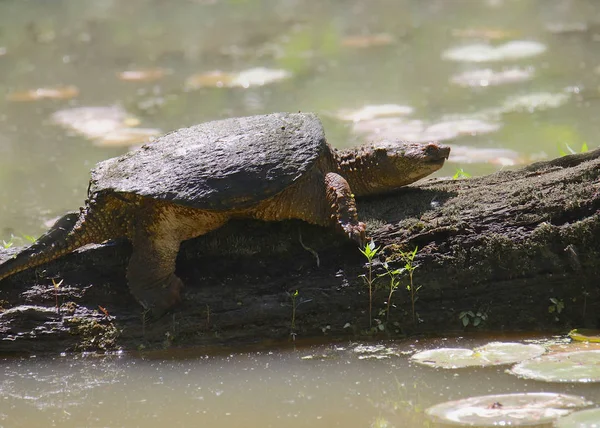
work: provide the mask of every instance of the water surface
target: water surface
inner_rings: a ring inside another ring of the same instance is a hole
[[[477,395],[523,392],[554,392],[581,395],[596,403],[600,403],[600,389],[594,384],[553,384],[519,379],[504,372],[506,366],[472,369],[447,370],[424,367],[409,361],[408,356],[416,351],[436,347],[472,347],[487,343],[482,339],[459,338],[372,343],[340,342],[334,345],[235,353],[230,355],[205,355],[202,351],[178,353],[174,352],[142,356],[120,355],[102,357],[88,356],[65,356],[48,359],[35,358],[0,361],[0,426],[13,427],[49,426],[66,427],[179,427],[202,426],[237,427],[418,427],[431,426],[422,412],[425,408],[441,402]]]
[[[217,118],[282,111],[315,111],[322,117],[330,143],[339,148],[386,136],[424,136],[405,130],[441,124],[423,138],[442,136],[456,131],[450,120],[484,120],[492,129],[475,122],[461,125],[460,133],[446,140],[454,147],[450,163],[437,175],[452,175],[459,167],[474,175],[559,155],[558,146],[567,143],[577,151],[584,141],[596,148],[599,131],[600,104],[598,95],[600,55],[598,25],[600,8],[595,0],[481,0],[351,0],[245,0],[188,0],[172,2],[158,0],[98,1],[62,0],[0,1],[0,239],[43,233],[48,221],[84,203],[89,169],[98,161],[126,152],[128,146],[95,146],[93,140],[52,123],[52,114],[65,108],[119,106],[142,127],[163,132]],[[189,88],[189,77],[216,72],[237,73],[258,68],[285,71],[291,77],[262,86]],[[375,126],[366,120],[357,124],[339,119],[339,111],[392,103],[413,109],[400,130],[394,121]],[[451,50],[480,44],[495,48],[522,42],[542,46],[543,52],[523,52],[523,46],[504,58],[475,62],[450,56]],[[22,101],[23,91],[64,87],[75,87],[77,94]],[[456,83],[481,72],[531,74],[525,79],[496,84],[492,80],[475,76],[475,83]],[[165,72],[150,81],[123,80],[122,72],[140,70]],[[513,100],[534,94],[543,94],[563,100],[556,103]]]

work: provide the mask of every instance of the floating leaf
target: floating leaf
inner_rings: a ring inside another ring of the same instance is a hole
[[[222,87],[229,86],[234,77],[232,74],[227,73],[220,71],[212,71],[207,73],[195,74],[191,76],[186,79],[186,87],[190,89],[198,89],[206,87]]]
[[[558,418],[569,414],[577,408],[588,406],[592,404],[581,397],[566,394],[546,393],[517,393],[515,394],[502,394],[474,397],[442,403],[426,409],[425,413],[437,422],[441,423],[465,426],[491,427],[502,426],[538,426],[551,423]]]
[[[22,92],[14,92],[7,95],[7,100],[12,101],[34,101],[46,99],[55,99],[59,100],[70,99],[79,96],[79,89],[74,86],[61,86],[63,87],[45,88],[41,88],[29,90]]]
[[[558,22],[546,24],[546,30],[554,34],[584,33],[588,31],[589,27],[586,23],[582,22],[575,22],[565,23]]]
[[[556,421],[554,425],[555,428],[598,428],[600,425],[600,408],[593,408],[595,409],[582,410],[571,414]]]
[[[55,123],[67,128],[71,129],[89,138],[99,138],[120,128],[132,126],[139,124],[139,120],[128,114],[125,110],[118,106],[112,106],[108,107],[81,107],[61,110],[56,112],[51,116],[51,120]]]
[[[581,342],[573,341],[575,342],[554,344],[547,347],[547,348],[550,353],[554,353],[573,352],[577,351],[598,350],[600,351],[600,343]]]
[[[412,107],[408,106],[393,104],[383,104],[381,105],[366,105],[356,110],[352,110],[344,109],[339,111],[335,116],[342,120],[357,122],[365,120],[371,120],[377,118],[399,116],[403,116],[411,114],[414,110]]]
[[[452,145],[452,154],[447,161],[462,164],[484,163],[502,166],[512,166],[524,164],[528,161],[517,152],[509,149],[494,148],[476,147],[460,145]]]
[[[291,77],[291,72],[284,70],[276,70],[264,68],[252,68],[238,73],[230,84],[230,86],[247,88],[251,86],[261,86],[283,80]]]
[[[473,44],[447,50],[441,55],[445,59],[464,62],[486,62],[512,60],[529,57],[541,54],[546,50],[546,46],[540,43],[532,41],[512,41],[496,47],[486,44]]]
[[[451,82],[463,87],[480,87],[495,86],[503,84],[521,82],[531,80],[534,75],[534,70],[531,68],[511,68],[499,71],[495,71],[491,69],[481,69],[468,71],[451,77]]]
[[[426,133],[443,135],[446,134],[456,133],[456,135],[477,135],[490,133],[499,130],[501,126],[499,123],[489,122],[478,119],[470,119],[466,118],[464,119],[450,120],[437,123],[432,125],[425,130]]]
[[[570,97],[568,93],[559,93],[540,92],[510,97],[504,103],[500,110],[502,113],[517,112],[531,112],[560,107],[568,101]]]
[[[145,82],[151,82],[159,80],[163,78],[170,71],[163,69],[158,68],[156,69],[134,70],[128,70],[118,73],[117,76],[120,80],[126,81]]]
[[[157,129],[143,128],[135,128],[141,122],[135,117],[130,115],[119,106],[112,106],[110,107],[82,107],[62,110],[54,113],[51,118],[53,122],[93,140],[96,145],[103,146],[129,146],[146,142],[152,137],[159,135],[161,131]]]
[[[473,350],[495,365],[500,364],[508,364],[514,362],[525,360],[543,355],[546,351],[544,346],[533,344],[525,344],[510,342],[492,342]]]
[[[384,46],[392,44],[396,41],[393,36],[384,32],[379,34],[358,35],[345,37],[342,41],[342,45],[344,46],[356,48],[366,48],[378,46]]]
[[[237,87],[248,88],[252,86],[261,86],[280,81],[288,78],[292,75],[289,71],[280,69],[269,69],[260,67],[250,69],[236,73],[228,73],[220,71],[213,71],[205,73],[192,75],[186,79],[186,87],[190,89],[197,89],[207,87]]]
[[[506,39],[514,36],[514,32],[500,29],[484,28],[469,28],[465,29],[455,29],[451,32],[454,37],[494,40]]]
[[[438,368],[454,369],[458,368],[478,366],[489,366],[506,364],[510,364],[541,355],[545,352],[545,348],[539,345],[514,343],[510,342],[492,342],[473,350],[461,348],[442,348],[424,351],[415,354],[410,358],[416,362],[425,365]]]
[[[407,120],[396,117],[389,117],[362,121],[354,123],[353,130],[358,133],[365,134],[370,138],[387,139],[401,139],[416,142],[443,141],[453,139],[463,135],[476,135],[494,132],[500,129],[501,125],[496,122],[490,122],[478,119],[470,119],[470,118],[446,120],[428,126],[424,121],[418,120]]]
[[[596,350],[568,352],[547,355],[519,363],[507,372],[520,377],[549,382],[569,382],[573,383],[578,382],[582,383],[595,382],[600,382],[600,351]]]
[[[162,132],[158,129],[146,128],[132,128],[126,127],[124,128],[120,128],[110,132],[95,140],[93,144],[100,146],[105,146],[109,147],[118,146],[129,146],[148,142],[153,137],[159,136]]]
[[[600,343],[600,330],[584,329],[575,329],[570,331],[568,335],[575,341],[584,342]]]

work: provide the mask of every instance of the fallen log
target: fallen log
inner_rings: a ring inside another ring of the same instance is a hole
[[[184,243],[177,262],[177,272],[186,285],[183,303],[176,311],[157,320],[149,319],[130,295],[125,280],[125,266],[132,248],[126,241],[90,246],[34,270],[26,271],[2,281],[0,291],[0,354],[124,349],[129,350],[198,345],[237,345],[258,342],[363,335],[386,337],[426,332],[440,334],[467,329],[502,330],[538,330],[600,327],[600,150],[534,164],[516,171],[503,171],[475,179],[435,179],[411,185],[392,195],[359,200],[359,211],[380,251],[374,259],[375,288],[370,319],[368,289],[360,275],[366,274],[365,259],[354,243],[345,241],[327,230],[297,221],[270,223],[237,220],[212,233]],[[390,278],[385,272],[405,266],[403,256],[416,249],[413,291],[414,305],[407,290],[408,276],[400,276],[387,314]],[[10,257],[21,249],[0,250],[0,261]]]

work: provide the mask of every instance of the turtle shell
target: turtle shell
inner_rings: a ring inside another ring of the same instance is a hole
[[[219,120],[177,130],[122,156],[101,162],[92,170],[89,195],[109,192],[130,193],[202,209],[221,210],[247,207],[278,193],[292,184],[312,168],[320,157],[331,151],[326,141],[320,120],[313,114],[295,113],[278,113],[274,114]]]

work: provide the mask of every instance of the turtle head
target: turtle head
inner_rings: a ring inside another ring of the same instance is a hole
[[[368,145],[354,151],[342,153],[341,167],[346,170],[341,173],[348,181],[354,193],[359,196],[391,192],[401,187],[409,184],[429,175],[442,167],[450,152],[450,147],[435,142],[423,143],[417,143],[401,141],[386,140]]]

